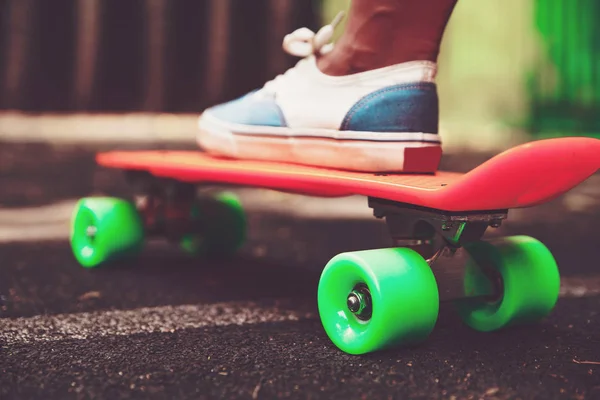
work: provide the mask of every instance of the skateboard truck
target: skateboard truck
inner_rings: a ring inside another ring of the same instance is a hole
[[[498,228],[507,217],[509,210],[500,210],[461,212],[449,212],[369,197],[368,203],[375,217],[386,221],[394,246],[411,248],[422,256],[426,260],[435,276],[439,287],[440,301],[447,301],[473,297],[486,297],[491,300],[497,300],[500,293],[502,293],[501,278],[492,268],[484,268],[485,273],[493,284],[493,289],[485,293],[480,291],[476,294],[470,293],[465,286],[464,278],[466,265],[474,261],[464,245],[478,241],[482,238],[488,227]]]
[[[177,242],[185,235],[192,232],[197,233],[201,227],[191,216],[191,212],[196,196],[196,185],[185,183],[170,179],[159,179],[146,172],[136,171],[126,171],[126,178],[133,188],[132,198],[136,208],[142,217],[145,232],[149,236],[162,236],[173,242]]]

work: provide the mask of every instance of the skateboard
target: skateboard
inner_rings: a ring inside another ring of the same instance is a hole
[[[600,168],[600,140],[588,138],[562,138],[536,141],[507,150],[466,173],[440,171],[434,174],[361,173],[279,163],[218,158],[194,151],[118,151],[97,154],[97,163],[103,167],[122,170],[132,189],[131,198],[93,197],[81,199],[76,206],[71,223],[71,246],[76,259],[83,267],[94,268],[124,257],[138,255],[146,238],[160,236],[180,245],[186,252],[203,257],[224,257],[232,254],[243,244],[246,233],[246,218],[239,199],[225,189],[229,186],[262,188],[320,197],[364,196],[375,217],[385,220],[394,244],[391,248],[347,252],[333,257],[323,269],[317,291],[319,315],[326,334],[339,349],[350,354],[363,354],[392,347],[412,345],[426,340],[436,324],[441,301],[453,302],[463,323],[476,330],[490,332],[514,325],[539,321],[550,313],[558,299],[560,283],[559,270],[553,255],[542,243],[531,237],[521,236],[484,240],[485,231],[501,226],[511,209],[535,206],[556,198],[584,181]],[[198,195],[201,187],[218,187],[220,192]]]

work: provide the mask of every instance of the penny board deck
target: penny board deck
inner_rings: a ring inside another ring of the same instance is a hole
[[[97,163],[105,167],[127,170],[146,171],[158,177],[169,178],[191,183],[226,184],[271,189],[321,197],[340,197],[358,195],[373,197],[445,211],[470,211],[499,210],[532,206],[552,200],[584,181],[600,168],[600,139],[578,137],[541,140],[518,146],[499,154],[467,173],[441,171],[434,174],[393,174],[354,172],[270,162],[228,159],[213,157],[202,152],[186,151],[117,151],[97,154]]]

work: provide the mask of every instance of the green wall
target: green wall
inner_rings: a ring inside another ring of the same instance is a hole
[[[600,128],[600,0],[535,0],[535,25],[540,36],[542,49],[548,57],[547,64],[529,74],[529,85],[532,98],[532,112],[529,119],[531,130],[548,135],[563,135],[567,132],[571,134],[596,134]]]

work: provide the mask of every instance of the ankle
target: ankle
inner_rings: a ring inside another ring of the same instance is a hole
[[[376,51],[370,48],[361,46],[357,41],[353,44],[348,45],[339,43],[332,52],[321,56],[317,59],[317,66],[322,73],[332,76],[344,76],[378,69],[413,61],[424,61],[437,62],[437,51],[423,50],[424,46],[420,49],[417,47],[400,53],[396,53],[383,51]]]
[[[330,75],[345,75],[367,71],[407,62],[424,60],[436,62],[445,28],[457,0],[353,0],[351,10],[344,33],[331,52],[317,59],[319,68],[323,73]]]

